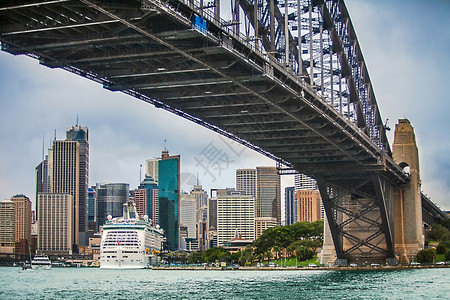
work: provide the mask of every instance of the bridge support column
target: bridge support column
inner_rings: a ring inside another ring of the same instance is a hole
[[[415,138],[414,130],[410,123],[407,119],[400,119],[395,129],[393,148],[393,160],[410,173],[410,181],[405,185],[396,188],[394,195],[394,221],[395,251],[398,256],[401,263],[409,263],[416,255],[419,250],[423,248],[424,243],[422,219],[421,194],[421,186],[419,164],[418,150]]]

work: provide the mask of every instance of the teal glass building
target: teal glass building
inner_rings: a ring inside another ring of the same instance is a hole
[[[165,230],[167,241],[167,248],[172,251],[177,250],[179,246],[179,201],[180,179],[180,155],[173,156],[169,156],[168,151],[164,149],[161,160],[158,163],[158,185],[159,201],[158,205],[159,213],[159,225]]]

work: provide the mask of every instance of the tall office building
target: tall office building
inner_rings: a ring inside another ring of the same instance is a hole
[[[69,194],[73,196],[73,226],[71,226],[72,232],[72,242],[77,245],[79,244],[79,166],[79,143],[76,141],[54,140],[51,151],[49,149],[48,161],[48,165],[50,193],[57,194]],[[41,207],[39,203],[38,211]],[[76,252],[76,248],[72,249]]]
[[[73,197],[70,193],[60,194],[53,193],[49,194],[42,193],[38,195],[39,202],[38,215],[38,245],[37,249],[39,254],[70,255],[73,253],[73,247],[76,243],[73,242],[74,211]]]
[[[148,173],[135,191],[134,196],[137,209],[139,215],[148,215],[150,219],[152,219],[154,224],[158,224],[158,186],[155,181]]]
[[[158,158],[155,158],[151,159],[147,159],[146,162],[146,176],[151,176],[155,182],[156,183],[158,183],[159,175],[159,161],[162,159]]]
[[[297,221],[297,199],[295,196],[295,187],[286,187],[285,190],[285,219],[286,225],[290,225],[296,223]]]
[[[281,224],[281,201],[280,180],[280,176],[277,171],[277,167],[257,167],[256,172],[256,200],[255,205],[256,213],[256,217],[273,217],[277,219],[277,225],[280,226]]]
[[[315,190],[298,190],[295,195],[297,199],[297,212],[298,216],[297,220],[300,222],[304,221],[311,222],[317,221],[322,219],[321,198],[319,191]]]
[[[206,206],[207,204],[207,200],[208,196],[206,191],[204,190],[203,189],[201,184],[200,186],[197,179],[197,185],[194,185],[193,190],[190,191],[190,193],[194,198],[196,202],[196,210],[198,210],[201,208]]]
[[[208,211],[208,227],[209,229],[214,228],[214,230],[217,230],[217,197],[213,197],[208,199],[208,207],[207,205]]]
[[[23,195],[16,195],[11,198],[14,204],[15,222],[15,232],[14,236],[15,242],[15,253],[22,253],[20,254],[28,253],[28,246],[31,241],[31,201],[27,196]]]
[[[92,238],[97,231],[98,231],[97,224],[97,201],[96,190],[96,186],[91,186],[88,190],[88,226],[89,238]]]
[[[123,204],[127,202],[128,198],[129,190],[129,184],[123,183],[109,183],[105,184],[97,184],[96,190],[97,196],[97,205],[98,209],[97,214],[97,225],[102,227],[105,223],[108,215],[110,215],[113,217],[119,217],[123,215]]]
[[[0,201],[0,253],[14,253],[15,247],[15,217],[14,202],[9,199]]]
[[[87,127],[81,127],[77,125],[66,128],[66,141],[77,141],[79,145],[79,157],[78,161],[79,167],[78,191],[77,195],[78,199],[78,220],[79,242],[80,245],[88,245],[88,198],[89,176],[89,150],[88,131]]]
[[[187,227],[187,238],[191,238],[193,239],[197,238],[197,234],[196,223],[197,223],[196,216],[196,200],[192,194],[182,193],[180,196],[180,226],[183,225]]]
[[[158,219],[160,226],[165,230],[167,241],[168,250],[177,250],[179,246],[179,204],[180,182],[180,155],[169,156],[169,151],[167,150],[162,151],[162,156],[158,163],[158,192],[159,196],[158,211],[159,214]]]
[[[36,206],[36,214],[37,216],[38,202],[38,195],[41,193],[49,193],[50,191],[49,181],[48,166],[48,156],[46,156],[44,160],[35,168],[36,186],[36,196],[35,200]]]
[[[217,198],[217,242],[218,246],[223,246],[224,242],[231,240],[236,234],[236,232],[246,239],[251,240],[255,240],[255,201],[253,196],[241,195],[237,192],[233,194],[225,196],[221,196]]]
[[[295,184],[295,189],[296,191],[301,190],[318,190],[317,183],[314,179],[306,175],[302,174],[296,174],[294,178]]]
[[[256,200],[256,169],[239,169],[237,170],[236,171],[236,191],[240,191],[243,195],[250,195],[255,197]]]

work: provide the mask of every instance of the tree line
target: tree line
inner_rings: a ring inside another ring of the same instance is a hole
[[[265,260],[276,259],[283,257],[295,257],[300,261],[310,260],[316,252],[317,248],[322,247],[323,243],[323,220],[314,222],[298,222],[291,225],[268,228],[254,242],[243,250],[232,254],[226,249],[222,247],[216,247],[208,249],[202,252],[194,252],[189,255],[181,254],[182,261],[186,261],[191,264],[208,263],[214,263],[218,261],[232,263],[238,263],[242,265],[249,265],[255,262],[261,262]]]

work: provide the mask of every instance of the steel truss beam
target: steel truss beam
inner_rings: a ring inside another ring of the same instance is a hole
[[[383,189],[383,183],[388,184],[377,172],[371,172],[371,177],[367,180],[355,181],[352,187],[347,186],[344,188],[328,183],[323,175],[315,176],[322,197],[323,203],[329,224],[338,259],[353,260],[370,255],[371,258],[378,257],[384,259],[390,259],[395,257],[394,253],[392,233],[390,227],[390,217],[387,210],[386,197],[387,190]]]

